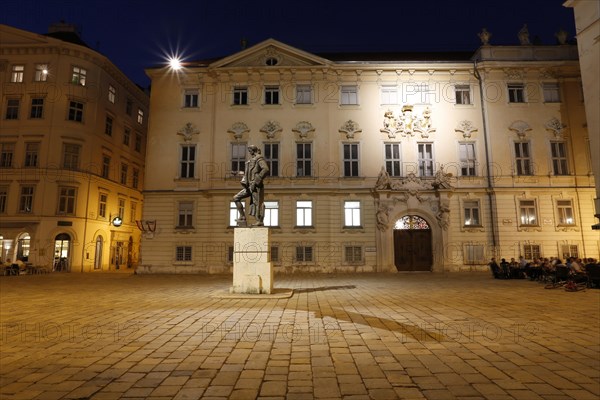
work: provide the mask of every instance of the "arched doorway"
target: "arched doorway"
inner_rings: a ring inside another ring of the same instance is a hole
[[[54,254],[54,271],[61,271],[70,272],[70,243],[71,239],[69,234],[64,233],[60,233],[55,237]]]
[[[103,240],[102,236],[98,236],[96,240],[95,247],[94,268],[96,270],[98,270],[102,268],[102,264],[103,244]]]
[[[415,215],[406,215],[398,220],[394,227],[394,262],[398,271],[431,271],[433,263],[432,242],[432,234],[430,226],[425,219]]]

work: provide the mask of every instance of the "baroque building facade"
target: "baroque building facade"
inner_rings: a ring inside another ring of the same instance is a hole
[[[141,218],[145,147],[149,101],[148,95],[133,83],[105,56],[87,46],[81,39],[72,25],[56,24],[51,27],[48,34],[40,35],[0,24],[0,75],[2,110],[0,132],[0,237],[2,261],[21,259],[30,264],[56,270],[80,272],[113,270],[136,266],[139,258],[140,231],[134,222]]]
[[[489,257],[598,256],[600,238],[592,231],[594,186],[576,46],[532,46],[525,31],[520,32],[521,46],[490,46],[488,31],[480,34],[483,45],[474,53],[350,54],[312,54],[271,39],[221,59],[184,63],[181,69],[162,67],[146,69],[152,83],[146,174],[141,265],[137,272],[229,272],[237,250],[232,237],[237,213],[231,197],[238,191],[249,144],[257,145],[271,168],[265,186],[265,224],[271,228],[270,256],[277,272],[312,271],[442,271],[485,269]]]

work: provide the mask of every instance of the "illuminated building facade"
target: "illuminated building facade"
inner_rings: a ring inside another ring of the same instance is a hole
[[[80,38],[73,26],[59,23],[52,26],[48,34],[40,35],[0,24],[0,75],[2,111],[0,129],[0,236],[3,261],[21,259],[32,265],[72,272],[105,271],[136,266],[139,258],[140,232],[135,222],[141,215],[145,148],[149,99],[145,92],[135,85],[103,55],[88,47]],[[118,215],[122,220],[122,225],[113,222]]]
[[[240,188],[239,176],[247,156],[247,145],[258,145],[272,170],[266,183],[265,224],[271,227],[271,257],[277,271],[447,271],[484,269],[490,257],[598,257],[599,242],[597,232],[592,231],[594,184],[576,46],[531,46],[526,32],[521,31],[519,46],[490,46],[486,30],[481,33],[482,46],[474,53],[352,54],[311,54],[271,39],[218,60],[182,63],[182,69],[157,68],[147,69],[152,85],[143,223],[153,229],[146,229],[142,241],[143,262],[138,272],[229,272],[236,245],[233,240],[236,211],[231,198]]]

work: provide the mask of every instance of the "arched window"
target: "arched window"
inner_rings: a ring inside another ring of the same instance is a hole
[[[430,229],[430,227],[426,220],[418,216],[414,215],[407,215],[397,220],[393,229],[404,230],[424,229],[426,230]]]

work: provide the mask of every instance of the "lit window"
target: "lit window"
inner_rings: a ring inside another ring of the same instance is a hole
[[[455,100],[456,104],[465,105],[473,104],[471,102],[471,93],[470,86],[468,85],[456,85],[455,88]]]
[[[398,104],[398,88],[395,86],[383,86],[381,89],[381,104],[384,105],[394,105]]]
[[[433,147],[433,143],[418,143],[418,160],[419,172],[420,176],[433,176],[434,170]]]
[[[193,202],[185,201],[181,201],[183,202],[179,202],[178,215],[178,219],[177,228],[193,228]]]
[[[464,226],[479,226],[481,225],[480,221],[480,217],[479,202],[477,201],[466,201],[463,203],[464,213]]]
[[[186,108],[197,108],[199,105],[199,94],[198,90],[185,90],[184,95],[184,105],[182,105]]]
[[[82,122],[83,120],[84,104],[80,102],[74,101],[70,101],[69,104],[68,120],[78,122]]]
[[[32,213],[33,202],[34,190],[34,186],[22,186],[20,191],[19,208],[19,213]]]
[[[355,85],[341,85],[340,100],[340,105],[358,105],[358,87]]]
[[[297,154],[296,163],[297,161],[296,175],[299,177],[308,176],[312,176],[312,143],[296,143],[297,150]]]
[[[515,151],[515,155],[516,171],[517,175],[532,175],[531,160],[530,156],[529,143],[527,142],[514,142]]]
[[[525,101],[525,92],[524,85],[522,84],[508,84],[507,89],[508,87],[508,92],[509,102],[512,103],[524,103]]]
[[[537,213],[535,204],[535,200],[519,200],[520,224],[523,225],[538,225]]]
[[[564,142],[551,142],[551,148],[553,168],[554,175],[568,175],[569,173],[567,157],[566,152],[566,146]]]
[[[30,118],[33,119],[39,119],[43,118],[44,100],[44,98],[32,98],[31,101]]]
[[[278,216],[279,212],[279,203],[276,201],[265,201],[264,204],[265,208],[264,223],[265,226],[279,226]]]
[[[275,177],[279,176],[278,172],[279,168],[279,143],[264,143],[264,157],[267,164],[269,168],[269,176]]]
[[[237,209],[235,202],[230,202],[229,213],[229,226],[237,226],[237,221],[240,217],[240,213]]]
[[[23,65],[13,65],[12,67],[11,80],[12,83],[22,83],[24,80],[24,72],[25,66]]]
[[[37,82],[42,82],[47,81],[48,73],[49,73],[47,64],[36,64],[35,69],[34,80]]]
[[[13,160],[15,148],[15,143],[0,143],[0,167],[5,168],[11,168]]]
[[[81,146],[76,144],[63,144],[63,168],[69,170],[79,170],[79,162],[80,158]]]
[[[312,104],[312,86],[310,85],[297,85],[296,88],[296,104]]]
[[[38,167],[39,156],[40,142],[28,142],[25,146],[25,154],[24,167]]]
[[[245,171],[245,166],[247,147],[247,143],[231,143],[231,174],[237,174]]]
[[[247,105],[248,103],[248,88],[246,87],[237,87],[233,89],[233,105]]]
[[[137,121],[139,124],[143,124],[144,120],[144,111],[140,109],[138,109],[138,112]]]
[[[544,102],[549,103],[558,103],[561,101],[560,98],[560,91],[559,84],[557,83],[543,83],[542,86],[543,92]]]
[[[83,86],[85,86],[86,82],[86,79],[87,71],[83,68],[76,66],[75,65],[72,69],[72,74],[71,83]]]
[[[312,201],[296,201],[296,226],[303,227],[308,227],[312,226]]]
[[[473,143],[459,143],[459,155],[461,166],[461,176],[476,176],[476,167],[475,144]]]
[[[347,143],[343,145],[343,155],[344,173],[344,177],[359,177],[359,147],[358,143]]]
[[[75,188],[65,187],[61,187],[59,190],[58,214],[69,215],[73,215],[75,206],[76,190]]]
[[[575,223],[573,208],[572,201],[570,200],[557,200],[557,205],[558,221],[559,225],[574,225]]]
[[[20,99],[8,99],[7,102],[7,106],[6,110],[5,119],[10,120],[15,120],[19,118]]]
[[[401,160],[400,143],[384,143],[385,159],[385,164],[387,173],[391,176],[396,177],[401,176]]]
[[[264,104],[269,105],[274,105],[279,104],[279,87],[277,86],[267,86],[265,87],[264,100]]]
[[[360,201],[344,201],[344,227],[361,227],[360,205]]]
[[[177,246],[176,249],[176,261],[191,261],[192,259],[192,247],[190,246]]]

